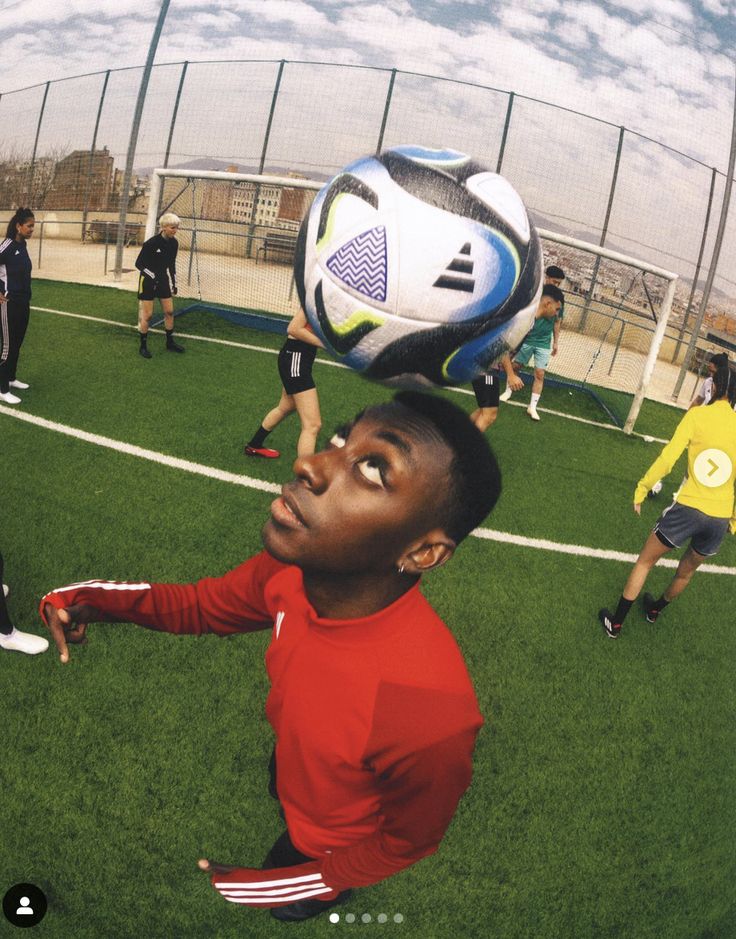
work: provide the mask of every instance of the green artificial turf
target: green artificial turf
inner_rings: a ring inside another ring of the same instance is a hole
[[[49,911],[36,933],[58,938],[319,936],[360,928],[376,935],[512,939],[732,939],[736,932],[736,694],[733,681],[735,577],[701,573],[652,627],[634,607],[618,643],[606,639],[595,617],[599,607],[617,602],[629,564],[468,538],[448,565],[425,578],[425,591],[463,649],[486,722],[477,742],[474,779],[437,855],[380,884],[359,892],[334,926],[325,918],[293,926],[222,901],[195,866],[198,856],[257,866],[282,827],[268,794],[266,765],[273,739],[262,709],[268,689],[263,662],[269,632],[225,639],[167,636],[126,624],[91,626],[88,646],[72,648],[72,662],[63,668],[53,650],[40,657],[0,654],[4,725],[0,780],[4,797],[0,883],[35,882],[49,897]],[[17,626],[40,632],[37,600],[54,586],[90,577],[182,581],[224,572],[258,550],[271,495],[153,463],[0,415],[0,435],[6,468],[0,512],[11,611]],[[21,408],[25,413],[212,467],[280,483],[290,477],[298,427],[292,418],[268,439],[285,453],[280,461],[245,461],[241,446],[280,393],[274,354],[189,340],[183,357],[164,353],[162,337],[151,338],[152,361],[139,359],[134,331],[34,311],[18,374],[32,383]],[[641,520],[630,510],[635,483],[659,451],[660,445],[546,414],[537,425],[520,408],[504,407],[489,435],[503,470],[504,494],[485,526],[518,535],[635,553],[682,474],[676,466],[660,499],[646,502]],[[118,290],[35,283],[34,304],[130,323],[136,300]],[[335,424],[391,392],[326,364],[315,368],[327,437]],[[197,312],[180,319],[177,330],[275,349],[280,341]],[[682,412],[646,403],[647,433],[668,437]],[[736,546],[729,536],[716,562],[736,568]],[[673,573],[658,567],[647,585],[657,594]],[[443,392],[471,411],[473,397]]]

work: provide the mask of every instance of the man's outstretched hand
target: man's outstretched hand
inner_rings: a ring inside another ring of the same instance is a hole
[[[83,644],[87,642],[85,634],[88,623],[99,620],[100,616],[99,611],[92,606],[79,604],[64,608],[56,608],[52,603],[45,603],[43,611],[43,616],[56,644],[62,663],[67,663],[69,659],[68,643]]]

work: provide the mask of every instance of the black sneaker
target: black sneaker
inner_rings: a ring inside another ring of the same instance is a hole
[[[270,913],[273,918],[288,922],[309,919],[322,913],[335,906],[347,903],[353,895],[353,890],[349,889],[339,893],[333,901],[322,901],[318,899],[307,899],[295,902],[284,906],[271,908]]]
[[[646,620],[650,623],[655,623],[658,617],[660,611],[655,606],[656,602],[654,597],[649,593],[644,593],[642,603],[644,609]]]
[[[604,608],[599,611],[599,619],[606,633],[610,638],[617,639],[621,631],[621,625],[613,624],[612,615],[607,608]]]
[[[150,359],[152,358],[152,354],[145,345],[139,348],[139,353],[143,358]]]
[[[166,345],[166,349],[173,352],[180,353],[184,353],[185,349],[173,340],[169,340]]]

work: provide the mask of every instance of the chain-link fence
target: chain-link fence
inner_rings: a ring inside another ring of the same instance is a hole
[[[726,172],[633,130],[520,95],[470,83],[389,69],[280,60],[188,62],[154,66],[151,72],[129,190],[123,198],[123,173],[142,68],[117,69],[53,82],[0,95],[0,123],[13,131],[0,146],[0,211],[31,204],[42,224],[46,252],[51,239],[73,240],[105,253],[104,272],[110,267],[107,246],[115,241],[121,204],[127,209],[126,243],[135,244],[147,211],[151,169],[157,166],[298,176],[322,180],[359,155],[410,142],[461,149],[507,176],[522,194],[538,225],[634,256],[680,274],[671,323],[685,348],[701,301],[722,209]],[[736,341],[736,280],[729,267],[736,240],[736,213],[730,212],[703,332],[714,343]],[[711,148],[727,157],[721,120]],[[81,252],[76,252],[80,280],[87,280]],[[671,360],[680,358],[681,347],[674,343]]]

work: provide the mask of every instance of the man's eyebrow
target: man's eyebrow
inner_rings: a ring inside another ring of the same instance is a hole
[[[406,438],[388,429],[380,429],[375,432],[376,437],[392,445],[401,451],[407,458],[410,463],[415,464],[415,455],[414,448]]]

